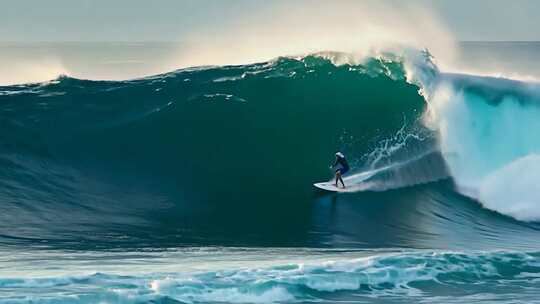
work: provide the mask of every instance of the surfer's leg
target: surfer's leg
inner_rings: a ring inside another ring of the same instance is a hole
[[[336,175],[339,177],[339,182],[340,180],[343,186],[343,188],[347,188],[346,187],[343,180],[342,176],[346,171],[347,173],[347,169],[341,169],[336,172],[340,175]],[[336,188],[337,186],[337,181],[336,183]]]
[[[338,181],[341,181],[342,184],[345,189],[345,186],[341,175],[341,171],[339,170],[337,170],[336,173],[336,181],[335,186],[338,187]]]

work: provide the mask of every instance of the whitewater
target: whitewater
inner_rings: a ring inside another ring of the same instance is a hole
[[[430,78],[433,72],[429,71],[429,76],[421,75],[416,81],[421,84],[420,88],[428,103],[429,107],[424,118],[425,124],[437,130],[440,148],[442,154],[459,191],[476,199],[488,208],[514,217],[521,220],[538,220],[540,213],[535,204],[539,197],[534,183],[539,149],[538,138],[535,133],[526,130],[536,130],[538,119],[539,85],[535,82],[523,82],[500,78],[474,76],[444,73],[436,73],[436,77]],[[424,68],[420,73],[426,73]]]
[[[465,303],[476,300],[506,302],[518,298],[527,301],[535,301],[538,275],[538,254],[503,252],[466,254],[459,252],[406,252],[319,250],[300,248],[293,250],[267,248],[263,249],[253,248],[187,248],[180,250],[159,252],[143,251],[137,253],[137,258],[121,253],[91,252],[72,254],[70,259],[61,263],[70,265],[70,272],[61,277],[54,276],[54,270],[35,274],[30,278],[22,277],[0,280],[3,291],[0,299],[8,303],[44,302],[125,303],[157,302],[162,303],[274,303],[293,302],[298,303],[347,301],[378,302],[426,301],[439,303]],[[109,273],[94,273],[87,271],[100,262]],[[494,287],[506,289],[504,294],[490,295]],[[141,269],[147,270],[150,266],[154,271],[141,276]],[[46,258],[49,252],[41,252],[39,258]],[[34,268],[20,263],[19,269]],[[440,294],[439,288],[446,288],[446,292]],[[229,262],[220,263],[225,257]],[[166,268],[162,263],[171,263]]]

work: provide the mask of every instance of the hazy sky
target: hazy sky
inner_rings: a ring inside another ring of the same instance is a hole
[[[272,10],[274,5],[286,5],[286,0],[155,0],[151,1],[129,0],[0,0],[0,41],[182,41],[187,34],[193,35],[202,28],[213,27],[219,34],[219,26],[253,14]],[[540,0],[436,0],[432,1],[414,0],[382,0],[396,9],[403,7],[428,7],[458,40],[540,40],[540,19],[536,16],[540,10]],[[290,0],[297,4],[301,3],[307,7],[312,6],[315,2],[308,0]],[[333,5],[340,6],[340,0],[333,0]],[[422,24],[418,24],[418,29],[422,30]]]

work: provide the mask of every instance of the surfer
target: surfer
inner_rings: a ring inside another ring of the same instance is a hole
[[[344,189],[346,187],[342,178],[343,174],[344,174],[349,171],[349,166],[347,161],[344,156],[341,152],[337,152],[335,155],[336,157],[335,161],[331,168],[338,166],[336,170],[335,171],[335,183],[336,189],[338,186],[338,180],[342,184]]]

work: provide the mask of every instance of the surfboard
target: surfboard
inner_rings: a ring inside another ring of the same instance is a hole
[[[315,183],[312,185],[319,189],[331,192],[341,192],[339,193],[356,192],[361,191],[366,189],[366,185],[364,184],[347,184],[346,180],[345,183],[346,187],[344,189],[341,184],[342,183],[339,183],[339,187],[336,187],[334,182],[333,180],[331,181],[325,182]]]
[[[338,187],[336,187],[334,179],[324,182],[314,183],[313,186],[319,189],[332,192],[356,192],[365,190],[369,188],[367,181],[373,176],[382,171],[388,169],[388,167],[380,168],[379,169],[371,170],[359,173],[344,177],[343,180],[346,186],[347,187],[343,188],[340,182]]]
[[[326,182],[314,183],[313,186],[320,189],[333,192],[340,192],[348,188],[341,188],[336,187],[333,181],[331,182]]]

